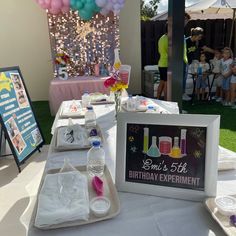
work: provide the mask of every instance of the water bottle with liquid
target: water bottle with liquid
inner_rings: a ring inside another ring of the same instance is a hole
[[[136,109],[136,104],[135,99],[131,96],[133,95],[129,95],[127,102],[127,110],[130,111],[135,111]]]
[[[88,92],[86,90],[82,96],[82,107],[86,108],[87,107],[90,105],[90,97]]]
[[[85,114],[85,127],[87,128],[91,128],[96,127],[96,115],[94,111],[92,106],[88,106],[87,109],[86,113]]]
[[[114,62],[113,66],[115,70],[119,70],[121,66],[121,62],[119,56],[119,49],[117,48],[115,49],[114,50]]]
[[[87,170],[88,174],[92,177],[96,176],[100,177],[102,176],[104,172],[105,160],[105,153],[103,149],[100,145],[100,141],[93,141],[92,146],[92,148],[88,151],[87,156]]]

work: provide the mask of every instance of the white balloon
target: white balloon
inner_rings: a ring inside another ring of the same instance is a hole
[[[106,16],[109,12],[110,11],[104,8],[102,8],[100,12],[102,15]]]
[[[116,3],[116,5],[115,3],[113,7],[114,11],[117,11],[121,9],[121,8],[120,4]]]
[[[95,1],[97,6],[102,8],[107,4],[107,0],[97,0]]]

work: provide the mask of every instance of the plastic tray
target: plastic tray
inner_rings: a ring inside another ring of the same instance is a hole
[[[227,235],[231,236],[235,236],[236,234],[236,227],[230,224],[229,216],[222,215],[218,210],[216,205],[215,202],[215,198],[208,198],[205,202],[205,204],[208,210],[212,216],[220,226]],[[232,197],[236,197],[236,195],[232,195]]]
[[[107,215],[102,217],[97,217],[92,214],[92,212],[90,212],[89,220],[87,221],[82,221],[80,220],[67,222],[48,226],[40,227],[39,229],[45,230],[52,229],[62,228],[74,226],[84,225],[93,223],[109,219],[114,217],[118,215],[120,211],[120,204],[117,191],[112,179],[111,175],[107,167],[105,165],[104,173],[105,174],[101,177],[104,183],[104,196],[108,198],[110,201],[111,206]],[[88,177],[89,185],[89,200],[90,200],[97,196],[93,189],[91,183],[91,179],[92,178]],[[75,168],[81,172],[81,173],[87,176],[88,176],[87,172],[86,171],[86,166],[80,166]],[[33,224],[34,224],[36,213],[37,211],[38,201],[36,201],[33,214],[32,216]],[[47,172],[49,174],[57,173],[61,170],[59,169],[54,169]],[[39,191],[40,193],[45,176],[45,174],[42,179],[40,184]]]
[[[90,93],[90,100],[91,98],[90,104],[95,105],[110,104],[114,104],[114,101],[109,100],[109,96],[108,95],[97,92],[98,93]],[[104,99],[106,100],[101,100]]]
[[[51,142],[52,147],[55,151],[59,151],[76,150],[80,150],[87,149],[91,148],[91,145],[81,146],[70,145],[66,146],[58,147],[57,145],[58,129],[62,128],[63,127],[65,126],[61,126],[57,128],[56,128],[55,132],[53,136],[52,143]],[[103,138],[102,132],[99,126],[100,125],[96,125],[96,130],[97,128],[98,135],[101,139],[101,143],[103,143],[104,139]],[[85,125],[80,125],[83,126]]]
[[[65,103],[63,102],[60,110],[59,117],[60,118],[82,118],[86,115],[85,114],[86,109],[79,110],[78,112],[69,112],[65,111],[65,106],[69,107],[72,103],[74,101],[67,101],[67,103]],[[75,100],[76,103],[80,103],[81,106],[81,101]]]

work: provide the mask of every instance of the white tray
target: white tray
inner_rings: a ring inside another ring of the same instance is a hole
[[[144,109],[139,109],[141,110],[137,109],[133,111],[129,111],[127,108],[127,104],[125,103],[121,105],[121,107],[124,111],[133,112],[146,112],[147,111],[147,107]]]
[[[64,129],[64,126],[63,126],[56,128],[56,129],[54,133],[51,145],[54,150],[56,151],[79,150],[87,149],[91,148],[91,145],[87,145],[82,147],[80,146],[71,145],[60,147],[57,146],[57,140],[58,134],[58,130],[63,127]],[[98,135],[101,139],[101,143],[103,143],[104,139],[103,138],[102,132],[99,126],[100,125],[96,125],[96,127]],[[81,126],[83,126],[82,124]]]
[[[205,202],[205,204],[208,210],[212,216],[220,226],[226,234],[226,235],[231,236],[235,236],[236,234],[236,227],[230,224],[230,221],[229,216],[225,216],[220,213],[217,209],[217,207],[215,203],[215,198],[208,198]],[[232,195],[232,197],[236,197],[236,195]]]
[[[65,103],[63,102],[59,116],[59,118],[83,118],[85,115],[86,109],[83,109],[76,112],[72,112],[66,111],[70,108],[68,108],[72,103],[74,101],[68,101]],[[80,104],[81,108],[82,107],[81,102],[82,101],[76,100],[75,101],[75,102]]]
[[[114,104],[114,101],[110,101],[106,100],[107,101],[92,101],[89,103],[93,105],[97,105],[110,104]]]
[[[114,102],[115,101],[111,101],[110,102],[109,97],[108,95],[97,92],[95,93],[90,93],[90,104],[95,105],[109,104],[113,104]],[[107,100],[102,100],[102,99],[106,99]]]
[[[80,220],[67,222],[48,226],[38,227],[37,228],[44,230],[60,228],[89,224],[109,219],[114,217],[119,214],[120,210],[120,204],[117,191],[112,179],[111,175],[107,167],[105,165],[104,175],[101,177],[104,183],[104,196],[108,198],[109,198],[111,205],[110,209],[107,215],[102,217],[98,217],[94,216],[90,211],[90,213],[88,221],[84,221]],[[91,181],[90,177],[88,177],[89,186],[88,191],[89,189],[89,200],[90,200],[95,197],[96,197],[96,195],[91,185]],[[80,166],[75,168],[81,172],[81,173],[87,176],[88,176],[88,175],[86,171],[86,166]],[[34,224],[36,213],[37,212],[38,200],[37,200],[35,205],[34,210],[32,217],[33,223]],[[56,169],[46,172],[49,174],[58,173],[60,169]],[[43,184],[44,178],[45,180],[45,175],[44,175],[41,181],[38,194],[39,193]]]

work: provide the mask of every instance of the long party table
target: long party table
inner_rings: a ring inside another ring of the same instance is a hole
[[[106,221],[99,222],[92,224],[75,227],[45,231],[37,229],[33,226],[34,219],[29,217],[24,223],[28,228],[28,235],[33,236],[89,236],[105,236],[142,236],[146,235],[167,236],[179,235],[184,236],[194,235],[199,236],[221,236],[225,235],[222,230],[209,214],[202,202],[196,202],[180,200],[168,198],[162,198],[155,196],[142,195],[123,192],[119,192],[119,196],[121,204],[120,214],[114,218]],[[116,151],[116,121],[114,118],[114,105],[100,105],[94,107],[97,117],[97,123],[101,128],[104,138],[103,147],[106,154],[106,163],[114,179],[115,173]],[[87,150],[83,151],[55,152],[50,148],[45,171],[57,168],[61,168],[64,162],[64,157],[68,158],[73,165],[85,165]],[[226,195],[235,194],[236,178],[236,170],[231,171],[219,172],[217,187],[217,195]],[[52,134],[56,127],[67,124],[68,120],[60,120],[57,114],[52,130]],[[31,211],[34,207],[35,201],[33,199],[26,215],[31,216]],[[74,123],[84,123],[84,119],[73,119]],[[165,106],[173,109],[172,112],[177,111],[175,103],[174,106]]]
[[[70,78],[67,80],[62,80],[58,78],[53,79],[50,83],[49,92],[49,102],[51,114],[54,115],[56,114],[63,100],[64,101],[75,99],[81,99],[81,97],[86,90],[90,93],[96,92],[100,92],[105,94],[109,94],[109,89],[105,88],[104,84],[104,80],[108,77],[83,76],[77,76],[79,77],[74,77]]]

